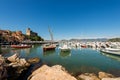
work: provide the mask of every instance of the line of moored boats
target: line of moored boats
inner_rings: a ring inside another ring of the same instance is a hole
[[[68,51],[73,48],[79,48],[77,49],[82,48],[89,48],[96,49],[102,52],[111,54],[116,55],[120,55],[120,42],[61,42],[62,46],[61,48],[60,46],[61,51]]]
[[[120,55],[120,42],[77,42],[73,41],[75,42],[70,41],[72,42],[68,41],[70,42],[66,41],[62,41],[57,44],[51,44],[53,43],[48,44],[44,44],[43,47],[43,51],[55,50],[58,45],[58,49],[59,48],[61,52],[70,52],[71,50],[71,49],[75,48],[79,49],[80,48],[90,48],[100,50],[102,52],[116,55]],[[32,46],[33,45],[21,44],[19,45],[10,45],[11,48],[31,48]]]

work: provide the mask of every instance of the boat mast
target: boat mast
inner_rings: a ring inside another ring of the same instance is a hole
[[[53,35],[51,31],[49,25],[48,28],[50,34],[51,40],[51,44],[53,41]]]

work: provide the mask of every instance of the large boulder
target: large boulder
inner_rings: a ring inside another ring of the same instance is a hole
[[[43,65],[43,66],[34,71],[29,77],[28,80],[78,80],[76,78],[72,76],[68,73],[67,73],[63,67],[59,65],[57,65],[50,67],[46,65]]]

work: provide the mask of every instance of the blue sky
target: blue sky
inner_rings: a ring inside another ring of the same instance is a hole
[[[24,33],[28,27],[35,32],[36,32],[45,39],[50,39],[50,36],[48,31],[48,27],[49,25],[53,33],[54,37],[55,40],[66,39],[77,38],[81,39],[82,38],[103,38],[120,37],[120,0],[0,0],[0,29],[4,29],[4,30],[8,29],[13,31],[20,30]]]

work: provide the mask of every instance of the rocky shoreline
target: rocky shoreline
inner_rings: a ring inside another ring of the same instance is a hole
[[[98,72],[98,74],[92,73],[82,73],[77,76],[73,76],[69,73],[68,72],[65,68],[60,65],[56,65],[49,67],[51,66],[45,65],[41,65],[43,66],[38,65],[37,67],[32,68],[32,72],[31,72],[27,75],[26,80],[120,80],[120,77],[117,77],[111,74],[104,72]],[[25,77],[26,73],[30,70],[27,70],[30,68],[31,64],[37,63],[41,61],[40,60],[39,58],[32,58],[28,60],[26,60],[23,58],[19,58],[19,54],[17,53],[15,53],[15,54],[11,56],[6,58],[0,55],[0,80],[24,80],[20,78],[23,77]],[[25,78],[23,79],[25,80]]]

